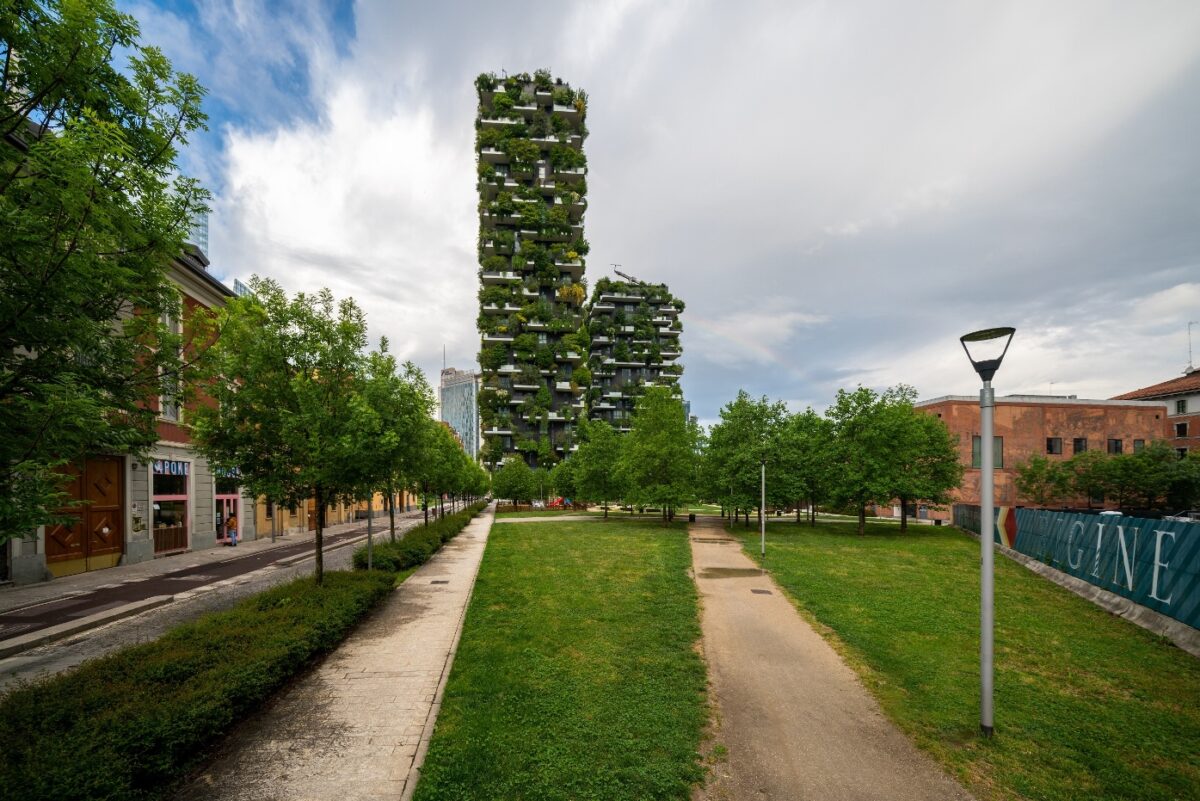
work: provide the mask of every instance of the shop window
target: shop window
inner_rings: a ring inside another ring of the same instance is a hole
[[[1175,424],[1175,437],[1188,437],[1188,423],[1184,422]]]
[[[155,460],[153,464],[152,493],[152,518],[155,553],[167,553],[185,550],[188,546],[188,500],[190,463],[168,460]]]
[[[994,440],[993,467],[998,468],[1003,468],[1003,437],[995,435]],[[981,437],[977,435],[972,437],[972,460],[971,467],[980,469],[982,460],[981,451]]]
[[[1123,453],[1123,440],[1119,439],[1111,438],[1107,440],[1107,453],[1111,455],[1119,455]]]
[[[1046,454],[1061,455],[1063,451],[1063,441],[1061,437],[1051,437],[1046,439]]]

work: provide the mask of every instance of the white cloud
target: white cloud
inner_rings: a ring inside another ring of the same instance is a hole
[[[476,274],[473,175],[470,128],[450,138],[436,130],[430,108],[418,105],[373,106],[358,85],[343,83],[333,86],[320,120],[261,133],[233,129],[227,135],[225,190],[216,208],[220,244],[218,264],[229,275],[244,278],[253,273],[274,277],[291,291],[329,286],[338,296],[353,295],[366,310],[373,335],[385,334],[402,357],[423,356],[444,344],[459,357],[474,356],[477,336],[463,311],[474,307]]]

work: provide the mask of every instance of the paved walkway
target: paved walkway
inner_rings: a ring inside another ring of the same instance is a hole
[[[179,801],[255,799],[357,801],[388,799],[395,801],[412,796],[461,632],[462,622],[491,527],[494,507],[490,507],[412,576],[332,654],[224,740],[212,763],[178,794]]]
[[[873,698],[832,648],[803,619],[775,583],[744,554],[739,542],[726,534],[719,518],[700,518],[690,529],[694,573],[701,598],[703,641],[719,723],[715,741],[728,748],[728,758],[717,765],[700,799],[757,799],[841,801],[879,799],[923,801],[972,798],[928,757],[917,750],[882,714]]]

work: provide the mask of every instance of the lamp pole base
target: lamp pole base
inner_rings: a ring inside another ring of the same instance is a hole
[[[980,729],[982,734],[984,738],[990,738],[994,735],[994,730],[992,726],[981,725]]]

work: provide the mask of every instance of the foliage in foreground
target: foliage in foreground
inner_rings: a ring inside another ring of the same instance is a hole
[[[830,629],[891,718],[981,797],[1065,800],[1081,798],[1162,800],[1194,797],[1200,781],[1200,660],[1003,558],[996,561],[996,737],[988,742],[978,737],[978,543],[952,530],[922,527],[902,536],[894,526],[870,524],[867,537],[856,537],[853,523],[825,524],[815,530],[781,527],[768,531],[767,564],[776,579],[802,607]],[[757,532],[746,536],[752,558],[758,555]]]
[[[494,525],[474,592],[433,740],[415,797],[421,801],[484,799],[535,799],[549,801],[688,799],[692,785],[702,777],[697,750],[706,717],[704,665],[692,647],[700,635],[695,587],[686,575],[691,555],[680,525],[665,532],[659,522],[574,522]]]
[[[156,641],[121,650],[62,675],[12,691],[0,703],[0,796],[8,801],[23,799],[121,799],[162,797],[171,785],[202,759],[219,737],[318,656],[335,648],[355,624],[392,589],[393,575],[375,572],[327,572],[323,587],[305,577],[253,596],[228,611],[213,613],[178,627]]]
[[[5,0],[0,9],[0,321],[0,543],[56,519],[55,510],[66,502],[64,464],[96,452],[145,455],[157,440],[156,408],[145,400],[179,393],[190,362],[204,343],[202,314],[181,321],[181,305],[166,272],[169,263],[183,254],[183,242],[194,214],[204,211],[208,192],[178,172],[177,155],[192,134],[206,126],[201,101],[204,91],[192,76],[175,72],[161,51],[142,42],[135,18],[117,11],[112,0]],[[182,334],[163,322],[164,316],[184,323]]]
[[[398,541],[377,543],[373,546],[372,569],[396,572],[423,564],[446,542],[458,534],[487,504],[483,502],[478,502],[457,513],[444,517],[431,524],[411,529]],[[368,547],[364,545],[354,551],[353,562],[355,569],[363,570],[367,568]]]

